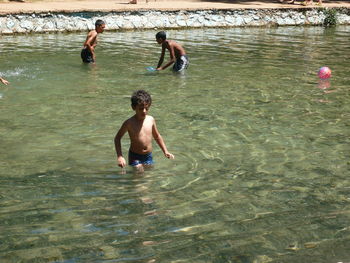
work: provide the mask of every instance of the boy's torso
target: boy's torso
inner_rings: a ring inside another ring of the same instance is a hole
[[[165,46],[169,51],[170,47],[173,47],[175,55],[175,56],[177,59],[184,55],[186,55],[185,49],[179,44],[176,42],[172,40],[166,40],[165,45]]]
[[[89,39],[93,36],[92,40],[91,41],[90,45],[94,47],[97,45],[97,34],[99,34],[95,31],[97,30],[93,30],[89,32],[86,38],[84,45],[85,48],[87,46],[85,45]]]
[[[131,144],[130,145],[130,151],[131,151],[138,154],[145,154],[151,152],[152,152],[152,135],[153,121],[153,117],[147,115],[145,119],[143,120],[138,120],[134,117],[136,116],[130,118],[128,121],[128,131],[130,139]]]

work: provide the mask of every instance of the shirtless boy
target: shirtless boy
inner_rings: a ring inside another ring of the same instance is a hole
[[[96,60],[95,52],[95,48],[97,44],[97,37],[98,33],[102,33],[104,31],[105,27],[105,23],[104,21],[99,19],[95,23],[95,30],[91,30],[88,34],[84,43],[84,46],[81,52],[81,57],[84,63],[94,63]]]
[[[163,31],[156,33],[156,39],[157,43],[162,45],[162,49],[160,58],[158,63],[157,70],[163,70],[167,68],[174,63],[175,63],[173,67],[173,71],[178,72],[182,71],[186,68],[188,67],[189,61],[184,48],[179,44],[176,42],[172,40],[167,40],[166,37],[166,33]],[[166,49],[169,51],[170,55],[170,61],[168,62],[163,66],[162,65],[164,60],[165,50]]]
[[[163,152],[166,158],[174,159],[174,155],[168,152],[167,148],[162,137],[158,131],[155,120],[152,116],[148,115],[149,110],[152,102],[151,96],[145,90],[139,90],[134,92],[131,98],[131,104],[132,108],[135,112],[135,115],[125,121],[117,133],[114,140],[117,157],[118,166],[122,167],[122,168],[126,166],[126,162],[123,156],[121,146],[121,139],[126,132],[128,132],[130,139],[130,143],[128,163],[139,171],[142,172],[145,167],[153,166],[152,151],[152,137],[153,137]]]

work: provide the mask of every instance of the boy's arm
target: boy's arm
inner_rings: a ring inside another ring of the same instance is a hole
[[[165,51],[165,47],[166,46],[162,45],[162,49],[160,58],[157,66],[157,70],[161,70],[162,69],[161,66],[164,60]]]
[[[152,133],[153,137],[163,152],[166,158],[173,159],[174,159],[174,155],[168,152],[167,148],[164,141],[162,137],[158,131],[155,120],[153,120]]]
[[[95,60],[95,56],[94,47],[95,40],[97,36],[97,32],[95,31],[93,31],[89,33],[85,42],[84,41],[84,46],[88,48],[88,49],[92,54],[94,60]]]
[[[125,133],[126,133],[128,129],[127,128],[127,121],[125,121],[117,133],[114,139],[115,149],[117,154],[117,158],[118,166],[123,167],[127,166],[126,165],[126,162],[122,154],[121,143],[121,139]]]
[[[167,49],[169,50],[170,56],[170,61],[167,63],[162,67],[159,66],[157,69],[159,70],[163,70],[170,66],[171,65],[176,61],[174,48],[173,43],[172,45],[171,43],[167,45]],[[164,56],[163,57],[164,59]]]
[[[4,85],[8,85],[10,83],[8,81],[0,77],[0,83],[1,81]]]

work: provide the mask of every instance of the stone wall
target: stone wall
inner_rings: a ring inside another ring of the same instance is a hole
[[[94,28],[94,22],[98,19],[103,19],[106,23],[106,30],[125,30],[162,28],[166,29],[173,28],[225,27],[256,26],[275,26],[298,25],[322,25],[327,13],[327,9],[319,8],[313,8],[309,9],[272,9],[212,10],[182,11],[144,11],[132,12],[90,13],[49,13],[8,15],[0,16],[0,34],[28,33],[61,32],[84,31]],[[350,24],[350,9],[344,8],[337,8],[336,11],[337,24]]]

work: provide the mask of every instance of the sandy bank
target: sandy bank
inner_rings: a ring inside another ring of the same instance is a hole
[[[44,1],[28,1],[24,3],[18,2],[0,2],[0,14],[38,13],[45,12],[93,12],[100,11],[104,12],[119,11],[130,11],[153,10],[169,11],[174,10],[197,10],[220,9],[260,9],[293,8],[309,8],[314,6],[305,7],[299,2],[295,2],[295,4],[282,4],[277,1],[273,1],[263,0],[259,1],[239,0],[208,1],[192,0],[184,0],[180,1],[174,0],[150,0],[147,4],[145,0],[139,0],[139,4],[128,4],[128,0],[75,0],[69,1],[57,0],[53,1],[48,0]],[[350,1],[324,1],[323,7],[346,7],[350,8]]]

